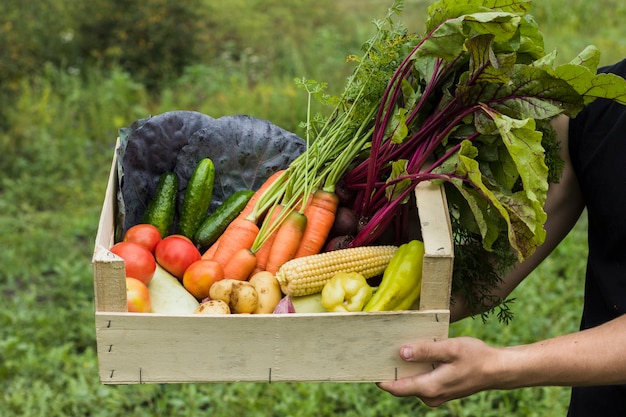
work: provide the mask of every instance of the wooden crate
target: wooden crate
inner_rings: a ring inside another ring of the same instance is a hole
[[[203,316],[199,315],[171,316],[159,314],[128,313],[126,304],[124,262],[108,250],[114,243],[114,233],[117,192],[117,162],[114,156],[96,238],[93,258],[96,332],[100,380],[106,384],[163,383],[246,381],[307,381],[374,382],[409,376],[430,369],[431,365],[406,363],[399,358],[399,349],[402,344],[413,341],[442,339],[448,336],[450,291],[453,262],[453,248],[446,200],[442,187],[424,182],[418,186],[415,193],[426,253],[423,265],[423,279],[419,310],[397,312]]]

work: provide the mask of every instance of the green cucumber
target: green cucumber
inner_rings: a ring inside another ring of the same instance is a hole
[[[198,162],[188,182],[181,208],[178,226],[178,232],[183,235],[191,239],[195,234],[198,228],[206,217],[212,198],[215,171],[213,161],[209,158],[204,158]]]
[[[252,190],[241,190],[235,192],[228,197],[222,204],[217,207],[215,211],[204,220],[198,229],[193,240],[202,250],[205,250],[216,241],[226,228],[242,211],[254,193]]]
[[[173,172],[166,172],[160,176],[156,191],[154,196],[150,202],[143,216],[143,222],[154,225],[159,231],[162,238],[170,234],[174,221],[178,188],[178,180],[177,175]]]

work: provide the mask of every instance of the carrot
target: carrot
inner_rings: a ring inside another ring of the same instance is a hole
[[[306,207],[311,203],[314,194],[310,193],[308,193],[308,197],[306,200],[302,199],[297,202],[294,207],[295,208],[293,209],[298,211],[303,212]]]
[[[225,279],[233,279],[241,281],[247,280],[256,266],[257,260],[255,254],[249,249],[243,248],[235,252],[225,265],[223,269]]]
[[[302,239],[294,258],[300,257],[319,253],[324,245],[335,220],[335,217],[339,203],[338,197],[335,193],[326,191],[319,189],[314,193],[312,198],[304,210],[304,214],[307,219],[307,224]]]
[[[239,217],[231,222],[219,239],[219,244],[212,258],[223,266],[224,266],[237,251],[243,248],[250,249],[259,231],[258,226],[254,222],[242,217]]]
[[[218,238],[202,255],[203,260],[204,259],[212,259],[215,254],[216,251],[219,246],[220,238]]]
[[[256,251],[255,253],[257,261],[255,269],[253,273],[262,271],[266,271],[265,270],[271,249],[273,243],[277,233],[277,230],[273,230],[270,234]],[[269,221],[268,223],[269,227],[274,227],[278,219],[284,208],[285,207],[281,205],[277,205],[272,208],[269,214]],[[253,247],[254,250],[254,244]]]
[[[262,207],[257,206],[257,204],[261,198],[266,192],[282,175],[286,170],[282,169],[277,171],[269,176],[263,184],[257,189],[248,202],[242,211],[239,216],[244,218],[250,216],[252,217],[252,220],[256,221],[260,215],[262,211]]]
[[[248,201],[244,208],[231,224],[237,221],[238,225],[245,225],[245,229],[250,230],[252,226],[241,222],[241,219],[248,219],[249,222],[256,223],[259,217],[262,213],[262,207],[258,207],[259,200],[261,200],[266,191],[270,189],[273,186],[286,170],[282,169],[275,172],[269,176],[263,184],[259,187]],[[206,259],[212,259],[216,254],[218,250],[221,238],[231,226],[229,225],[222,235],[203,253],[202,257]],[[225,253],[220,253],[220,259],[225,263],[231,255],[236,251],[229,250]],[[258,226],[254,235],[258,234]],[[249,249],[251,245],[246,247]]]
[[[276,273],[281,265],[294,257],[299,245],[306,227],[307,219],[302,213],[293,210],[285,219],[276,233],[270,252],[265,270],[272,273]]]

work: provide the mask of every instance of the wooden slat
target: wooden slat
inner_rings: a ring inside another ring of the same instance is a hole
[[[453,245],[451,228],[447,203],[443,185],[425,181],[418,184],[415,191],[416,201],[425,248],[425,256],[422,277],[422,286],[419,306],[419,310],[442,309],[449,309],[453,264]]]
[[[112,253],[108,250],[114,243],[117,178],[117,160],[115,151],[111,167],[105,196],[102,208],[92,261],[94,276],[94,285],[95,307],[96,311],[119,312],[127,312],[125,276],[124,264],[123,260]]]
[[[96,313],[101,381],[109,384],[221,381],[324,381],[367,382],[389,380],[415,374],[429,368],[431,364],[414,364],[402,361],[399,357],[400,344],[411,341],[439,339],[447,337],[449,311],[432,311],[426,312],[408,311],[397,313],[341,313],[285,315],[173,316],[140,314]]]

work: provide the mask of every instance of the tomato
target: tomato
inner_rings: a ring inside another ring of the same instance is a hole
[[[170,236],[173,236],[181,238],[186,240],[191,243],[193,243],[191,239],[184,235],[180,234],[173,234]]]
[[[209,290],[212,284],[224,278],[224,272],[221,264],[215,261],[204,259],[193,262],[185,271],[182,280],[184,288],[198,299],[201,300],[209,296]]]
[[[155,259],[152,253],[144,247],[134,242],[119,242],[112,247],[110,251],[123,259],[125,264],[125,272],[127,277],[135,278],[141,281],[145,284],[148,284],[152,278],[156,269],[156,264]]]
[[[166,270],[180,280],[182,280],[185,271],[192,263],[201,259],[200,251],[197,248],[188,238],[177,235],[171,235],[162,239],[156,247],[155,252],[156,261]]]
[[[128,312],[135,312],[148,313],[152,312],[151,300],[149,290],[146,284],[136,278],[126,277],[126,288]]]
[[[151,252],[154,253],[156,246],[161,240],[161,236],[157,227],[151,224],[138,224],[129,228],[124,235],[123,241],[130,241],[139,244],[147,249]]]

